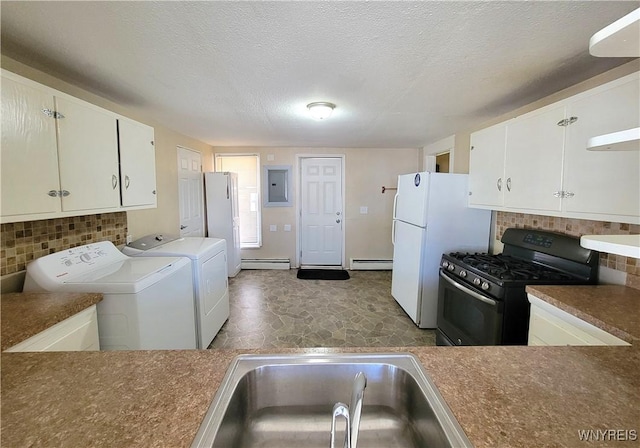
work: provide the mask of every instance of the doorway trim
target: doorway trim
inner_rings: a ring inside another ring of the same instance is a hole
[[[295,193],[298,200],[295,201],[296,205],[295,209],[296,221],[296,242],[295,265],[298,269],[301,265],[300,262],[302,245],[301,240],[302,234],[301,230],[302,178],[302,160],[312,158],[329,158],[340,159],[341,167],[341,180],[342,186],[341,191],[343,208],[342,217],[342,236],[341,265],[344,270],[346,263],[345,252],[346,244],[346,233],[347,221],[346,202],[345,161],[345,154],[296,154],[295,173]]]

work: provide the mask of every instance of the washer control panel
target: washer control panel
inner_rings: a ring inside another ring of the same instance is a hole
[[[49,280],[63,282],[65,278],[83,274],[120,261],[127,259],[128,257],[120,252],[111,242],[100,242],[63,250],[34,260],[28,267],[28,271],[36,276],[48,278]]]

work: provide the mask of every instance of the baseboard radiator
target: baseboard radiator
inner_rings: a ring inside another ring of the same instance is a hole
[[[350,258],[350,270],[392,270],[393,265],[393,261],[389,259],[372,259],[354,258]]]
[[[241,269],[251,270],[266,269],[273,269],[286,270],[290,269],[290,259],[241,259]]]

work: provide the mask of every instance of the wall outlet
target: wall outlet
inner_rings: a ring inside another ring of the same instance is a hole
[[[285,224],[283,228],[284,231],[286,232],[290,232],[291,230],[291,225],[289,224]]]
[[[129,234],[128,236],[127,234],[125,241],[127,245],[131,244],[133,240],[133,235]]]
[[[368,207],[366,206],[360,206],[360,214],[368,214]]]
[[[269,229],[271,232],[276,232],[277,230],[277,225],[271,225],[270,224]]]

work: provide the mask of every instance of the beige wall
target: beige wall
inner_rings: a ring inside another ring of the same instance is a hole
[[[179,233],[178,197],[177,156],[177,146],[181,146],[201,152],[203,156],[203,164],[205,169],[211,169],[211,146],[176,132],[129,108],[105,99],[55,77],[20,63],[3,55],[0,63],[2,68],[114,112],[154,127],[155,131],[156,165],[156,172],[158,199],[158,205],[156,209],[140,210],[127,212],[127,222],[129,233],[135,238],[152,233]]]
[[[540,108],[609,82],[640,70],[640,58],[635,60],[577,84],[534,102],[504,114],[488,121],[477,127],[466,131],[470,133],[507,120]]]
[[[351,148],[270,148],[248,147],[214,147],[214,153],[256,153],[260,155],[261,165],[291,165],[293,170],[293,181],[296,186],[299,177],[296,171],[296,155],[340,154],[345,156],[345,201],[344,214],[346,247],[345,256],[347,267],[350,258],[376,258],[391,259],[393,254],[391,242],[391,222],[394,190],[381,194],[381,186],[396,187],[398,175],[419,170],[418,149],[373,149]],[[262,207],[262,234],[263,246],[259,249],[246,249],[242,251],[242,258],[289,258],[293,264],[296,259],[296,210],[297,192],[294,186],[293,207]],[[283,224],[290,224],[292,228],[291,232],[283,232]],[[360,214],[360,206],[368,206],[368,214]],[[276,225],[278,230],[274,232],[269,231],[269,225]],[[273,161],[267,161],[268,155],[273,155]]]

